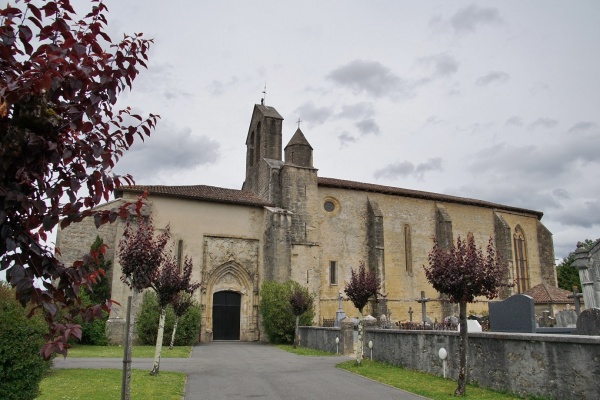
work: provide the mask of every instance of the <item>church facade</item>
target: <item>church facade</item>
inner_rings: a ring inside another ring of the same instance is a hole
[[[192,257],[194,263],[193,280],[201,282],[201,289],[195,294],[203,310],[200,340],[265,340],[260,323],[260,290],[262,282],[294,280],[306,287],[315,295],[315,324],[334,318],[338,309],[338,297],[350,279],[351,269],[357,269],[361,261],[377,271],[386,301],[370,305],[367,312],[373,315],[385,314],[394,321],[409,320],[409,310],[417,308],[421,290],[431,300],[427,305],[428,317],[434,320],[457,314],[457,310],[427,283],[423,269],[435,241],[447,248],[458,237],[473,235],[477,244],[485,247],[491,236],[504,261],[504,279],[517,284],[502,291],[501,297],[522,292],[540,283],[556,286],[552,235],[541,222],[542,212],[465,198],[352,181],[321,177],[313,164],[313,149],[301,130],[297,130],[286,146],[282,145],[282,116],[272,107],[255,104],[246,141],[246,177],[241,190],[198,185],[190,186],[132,186],[119,189],[115,200],[101,207],[111,208],[135,198],[145,191],[149,193],[146,212],[153,215],[156,229],[170,225],[172,237],[179,252]],[[109,258],[113,259],[112,282],[112,298],[124,306],[130,290],[120,281],[120,267],[115,253],[126,221],[121,221],[95,229],[92,221],[84,221],[59,232],[57,242],[66,263],[85,253],[98,233],[109,246]],[[118,342],[124,321],[122,308],[116,305],[108,321],[111,337]],[[483,299],[469,306],[471,312],[487,311],[487,301]],[[348,300],[342,305],[347,316],[357,316],[358,312]]]

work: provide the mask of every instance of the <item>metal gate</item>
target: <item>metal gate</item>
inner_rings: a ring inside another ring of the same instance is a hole
[[[240,340],[240,321],[241,297],[240,293],[225,291],[213,293],[213,340]]]

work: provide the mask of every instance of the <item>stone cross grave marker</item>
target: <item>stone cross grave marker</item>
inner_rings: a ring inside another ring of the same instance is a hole
[[[342,303],[343,299],[342,293],[340,290],[338,297],[338,309],[336,313],[336,316],[334,324],[335,327],[340,327],[341,325],[341,321],[346,318],[346,315],[342,307]]]
[[[425,323],[427,322],[426,307],[426,303],[430,301],[430,299],[426,297],[425,296],[425,292],[423,291],[421,291],[421,298],[416,300],[417,302],[421,303],[422,309],[422,322]]]
[[[413,312],[412,307],[409,307],[408,314],[409,312],[409,321],[412,322],[413,320],[413,316],[414,310]]]
[[[578,293],[578,288],[575,284],[572,288],[572,294],[571,294],[566,297],[571,298],[573,298],[575,303],[575,311],[577,315],[580,315],[581,303],[580,303],[582,296],[583,298],[583,293]]]

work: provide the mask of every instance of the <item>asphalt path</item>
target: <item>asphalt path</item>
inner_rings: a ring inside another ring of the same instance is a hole
[[[187,373],[185,400],[257,399],[272,400],[362,400],[375,399],[424,400],[424,397],[400,390],[391,387],[336,368],[335,365],[350,358],[343,356],[299,356],[266,344],[242,342],[214,342],[194,346],[191,357],[187,359],[161,358],[160,371],[177,371]],[[54,368],[122,368],[122,359],[100,358],[64,358],[57,357],[54,361]],[[152,370],[152,359],[133,359],[131,368]]]

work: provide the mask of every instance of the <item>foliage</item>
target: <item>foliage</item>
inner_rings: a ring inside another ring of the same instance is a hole
[[[163,308],[172,303],[178,298],[180,293],[186,293],[190,296],[201,285],[197,282],[191,283],[191,276],[193,265],[192,260],[185,256],[183,270],[180,271],[177,260],[177,255],[170,255],[166,255],[156,277],[152,283],[152,287],[157,294],[159,307]],[[180,313],[180,308],[184,306],[179,304],[178,310]]]
[[[580,281],[579,272],[572,264],[574,260],[575,251],[573,251],[565,258],[561,262],[556,268],[558,287],[565,290],[572,291],[574,286],[578,286],[578,290],[582,290],[582,286]],[[598,239],[595,242],[589,239],[585,239],[585,241],[580,243],[587,249],[591,249]]]
[[[301,286],[295,286],[292,291],[290,295],[289,300],[291,311],[294,316],[300,316],[305,313],[309,310],[313,308],[313,302],[314,304],[313,296],[309,293],[307,289]]]
[[[429,266],[424,266],[426,278],[438,292],[447,295],[450,302],[457,303],[466,303],[473,302],[477,296],[484,296],[489,299],[493,299],[498,295],[498,291],[502,284],[502,266],[499,256],[495,251],[491,237],[487,247],[486,257],[484,257],[482,250],[477,248],[473,236],[469,236],[466,242],[458,237],[456,245],[452,245],[449,252],[444,251],[435,241],[433,249],[429,256]]]
[[[293,346],[295,349],[299,341],[298,330],[300,316],[308,311],[313,309],[313,297],[306,288],[300,286],[296,286],[292,291],[289,298],[289,302],[291,309],[292,313],[295,317],[295,332],[294,337]]]
[[[144,292],[144,295],[140,312],[137,318],[137,322],[136,327],[140,344],[155,345],[156,343],[160,310],[157,295],[151,291]],[[177,346],[193,345],[196,342],[199,334],[201,317],[200,307],[194,300],[186,313],[179,319],[175,344]],[[172,306],[167,307],[165,326],[165,333],[163,341],[163,345],[168,345],[173,328],[175,317]]]
[[[110,300],[111,294],[111,286],[106,276],[107,272],[112,268],[112,261],[105,259],[104,254],[100,251],[104,246],[103,238],[97,236],[91,246],[90,253],[97,255],[93,261],[95,265],[91,266],[101,274],[95,282],[91,284],[91,287],[86,287],[82,290],[89,295],[88,296],[91,304],[100,304],[104,303],[108,300]]]
[[[131,176],[119,177],[111,173],[116,162],[132,144],[135,136],[149,135],[159,117],[151,114],[145,119],[132,113],[129,108],[114,110],[118,95],[125,89],[130,89],[141,67],[146,67],[147,54],[152,41],[144,39],[141,34],[125,35],[121,41],[114,43],[106,33],[107,9],[101,0],[89,0],[93,4],[85,14],[77,14],[68,1],[24,0],[13,5],[5,3],[0,10],[0,227],[0,270],[6,270],[7,281],[16,289],[16,297],[23,305],[31,303],[43,312],[49,331],[43,353],[46,358],[54,352],[65,354],[69,337],[80,335],[79,327],[71,323],[69,318],[83,312],[85,320],[103,315],[100,307],[80,310],[78,295],[80,287],[89,285],[100,273],[94,269],[91,254],[69,266],[64,266],[45,243],[48,233],[59,224],[63,228],[86,217],[93,217],[97,226],[127,216],[131,209],[129,204],[114,210],[93,210],[103,199],[107,200],[123,179],[131,184]],[[35,279],[43,279],[43,288],[34,287]],[[60,308],[69,308],[69,313],[56,313]],[[104,304],[104,310],[108,311],[110,304]]]
[[[465,243],[459,236],[448,252],[444,251],[436,242],[429,256],[429,266],[424,266],[426,278],[437,291],[448,296],[448,301],[459,304],[460,336],[458,350],[459,365],[458,374],[458,385],[454,395],[465,395],[467,376],[467,352],[468,344],[467,321],[467,303],[475,301],[475,297],[482,296],[492,299],[498,295],[499,288],[503,285],[502,280],[502,264],[499,256],[494,249],[492,238],[489,239],[485,257],[480,247],[476,246],[473,236],[469,235]]]
[[[144,218],[136,218],[137,222],[137,229],[133,228],[132,219],[128,220],[121,240],[119,244],[119,261],[122,267],[122,281],[128,285],[133,290],[140,292],[152,286],[158,275],[160,266],[164,259],[164,250],[168,242],[170,235],[168,227],[155,238],[153,220],[151,216],[147,220]]]
[[[50,368],[50,361],[45,361],[38,352],[44,341],[44,334],[47,328],[43,319],[38,316],[29,319],[26,315],[28,310],[22,307],[15,299],[15,290],[5,283],[0,281],[0,398],[8,400],[35,399],[38,393],[39,384],[44,374]]]
[[[87,345],[93,345],[104,346],[108,345],[108,339],[106,336],[106,322],[108,319],[108,313],[104,313],[103,318],[96,318],[92,321],[85,321],[79,316],[75,317],[75,321],[81,326],[82,334],[79,343]],[[83,291],[80,296],[82,306],[86,306],[93,304],[87,292]]]
[[[42,393],[38,400],[84,399],[89,400],[119,399],[121,394],[120,382],[122,371],[118,369],[55,369],[43,380],[41,385]],[[152,376],[141,370],[132,370],[131,400],[161,399],[168,400],[180,400],[184,397],[185,389],[186,374],[181,372],[164,372],[158,376]]]
[[[344,291],[354,305],[359,311],[362,314],[364,308],[371,297],[377,298],[381,285],[379,279],[378,279],[374,270],[367,271],[364,262],[360,261],[358,272],[351,268],[351,278],[350,282],[346,284]]]
[[[259,307],[262,319],[264,329],[271,343],[292,343],[294,337],[295,325],[295,317],[292,311],[289,300],[291,295],[295,288],[302,287],[300,284],[294,281],[288,281],[284,283],[280,283],[273,281],[264,281],[261,287],[261,298]],[[300,317],[300,325],[307,326],[311,326],[314,316],[314,311],[311,309]]]

